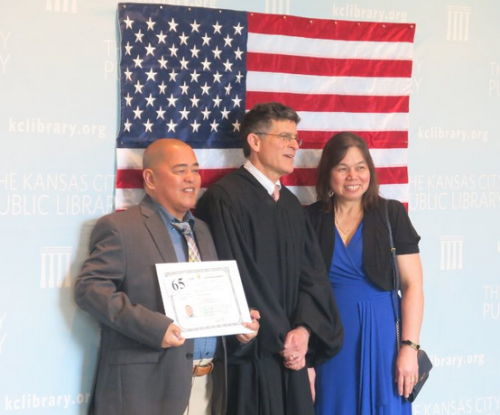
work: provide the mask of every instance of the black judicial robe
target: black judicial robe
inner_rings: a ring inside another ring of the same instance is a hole
[[[299,325],[306,325],[311,331],[307,360],[309,368],[335,355],[340,349],[343,338],[343,330],[325,267],[316,238],[299,201],[286,187],[282,187],[279,201],[275,202],[265,189],[245,168],[241,167],[212,185],[199,200],[195,214],[209,224],[220,260],[236,259],[249,306],[258,309],[261,315],[259,335],[243,356],[239,351],[228,366],[228,415],[313,415],[314,411],[306,368],[296,371],[286,369],[279,352],[283,350],[285,337],[288,332]]]

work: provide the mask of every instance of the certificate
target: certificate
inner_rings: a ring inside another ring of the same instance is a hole
[[[166,315],[175,321],[173,322],[180,327],[185,338],[192,338],[228,335],[253,332],[243,326],[242,322],[252,322],[244,293],[236,261],[213,261],[211,262],[193,262],[156,264],[157,273]]]

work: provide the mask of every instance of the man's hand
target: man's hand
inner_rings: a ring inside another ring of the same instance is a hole
[[[287,333],[284,345],[284,350],[280,353],[284,360],[284,366],[289,369],[294,370],[299,370],[305,367],[306,363],[305,357],[308,350],[308,343],[310,335],[306,327],[303,326],[299,326]]]
[[[254,331],[251,333],[238,334],[236,337],[240,343],[247,343],[251,340],[257,336],[260,325],[259,323],[260,315],[259,311],[255,310],[250,310],[250,314],[252,322],[248,323],[244,322],[243,326]]]
[[[178,347],[184,344],[185,340],[181,333],[181,329],[175,324],[171,323],[168,328],[164,336],[162,343],[162,348]]]

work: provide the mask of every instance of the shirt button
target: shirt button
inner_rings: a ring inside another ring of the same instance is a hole
[[[193,355],[192,353],[188,353],[187,352],[186,357],[188,360],[192,360],[193,359]]]

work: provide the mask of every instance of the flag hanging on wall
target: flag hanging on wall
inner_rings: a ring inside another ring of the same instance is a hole
[[[383,196],[408,203],[407,155],[414,24],[358,22],[307,18],[216,9],[152,4],[120,3],[118,16],[120,35],[120,122],[117,147],[116,209],[122,209],[139,202],[142,197],[142,154],[147,145],[159,138],[179,138],[194,147],[201,169],[202,187],[206,188],[223,175],[245,163],[238,135],[244,113],[259,102],[278,101],[295,109],[302,118],[297,130],[304,142],[295,159],[295,172],[281,179],[306,205],[315,201],[314,187],[315,171],[324,143],[338,131],[354,131],[367,141],[376,166]]]

